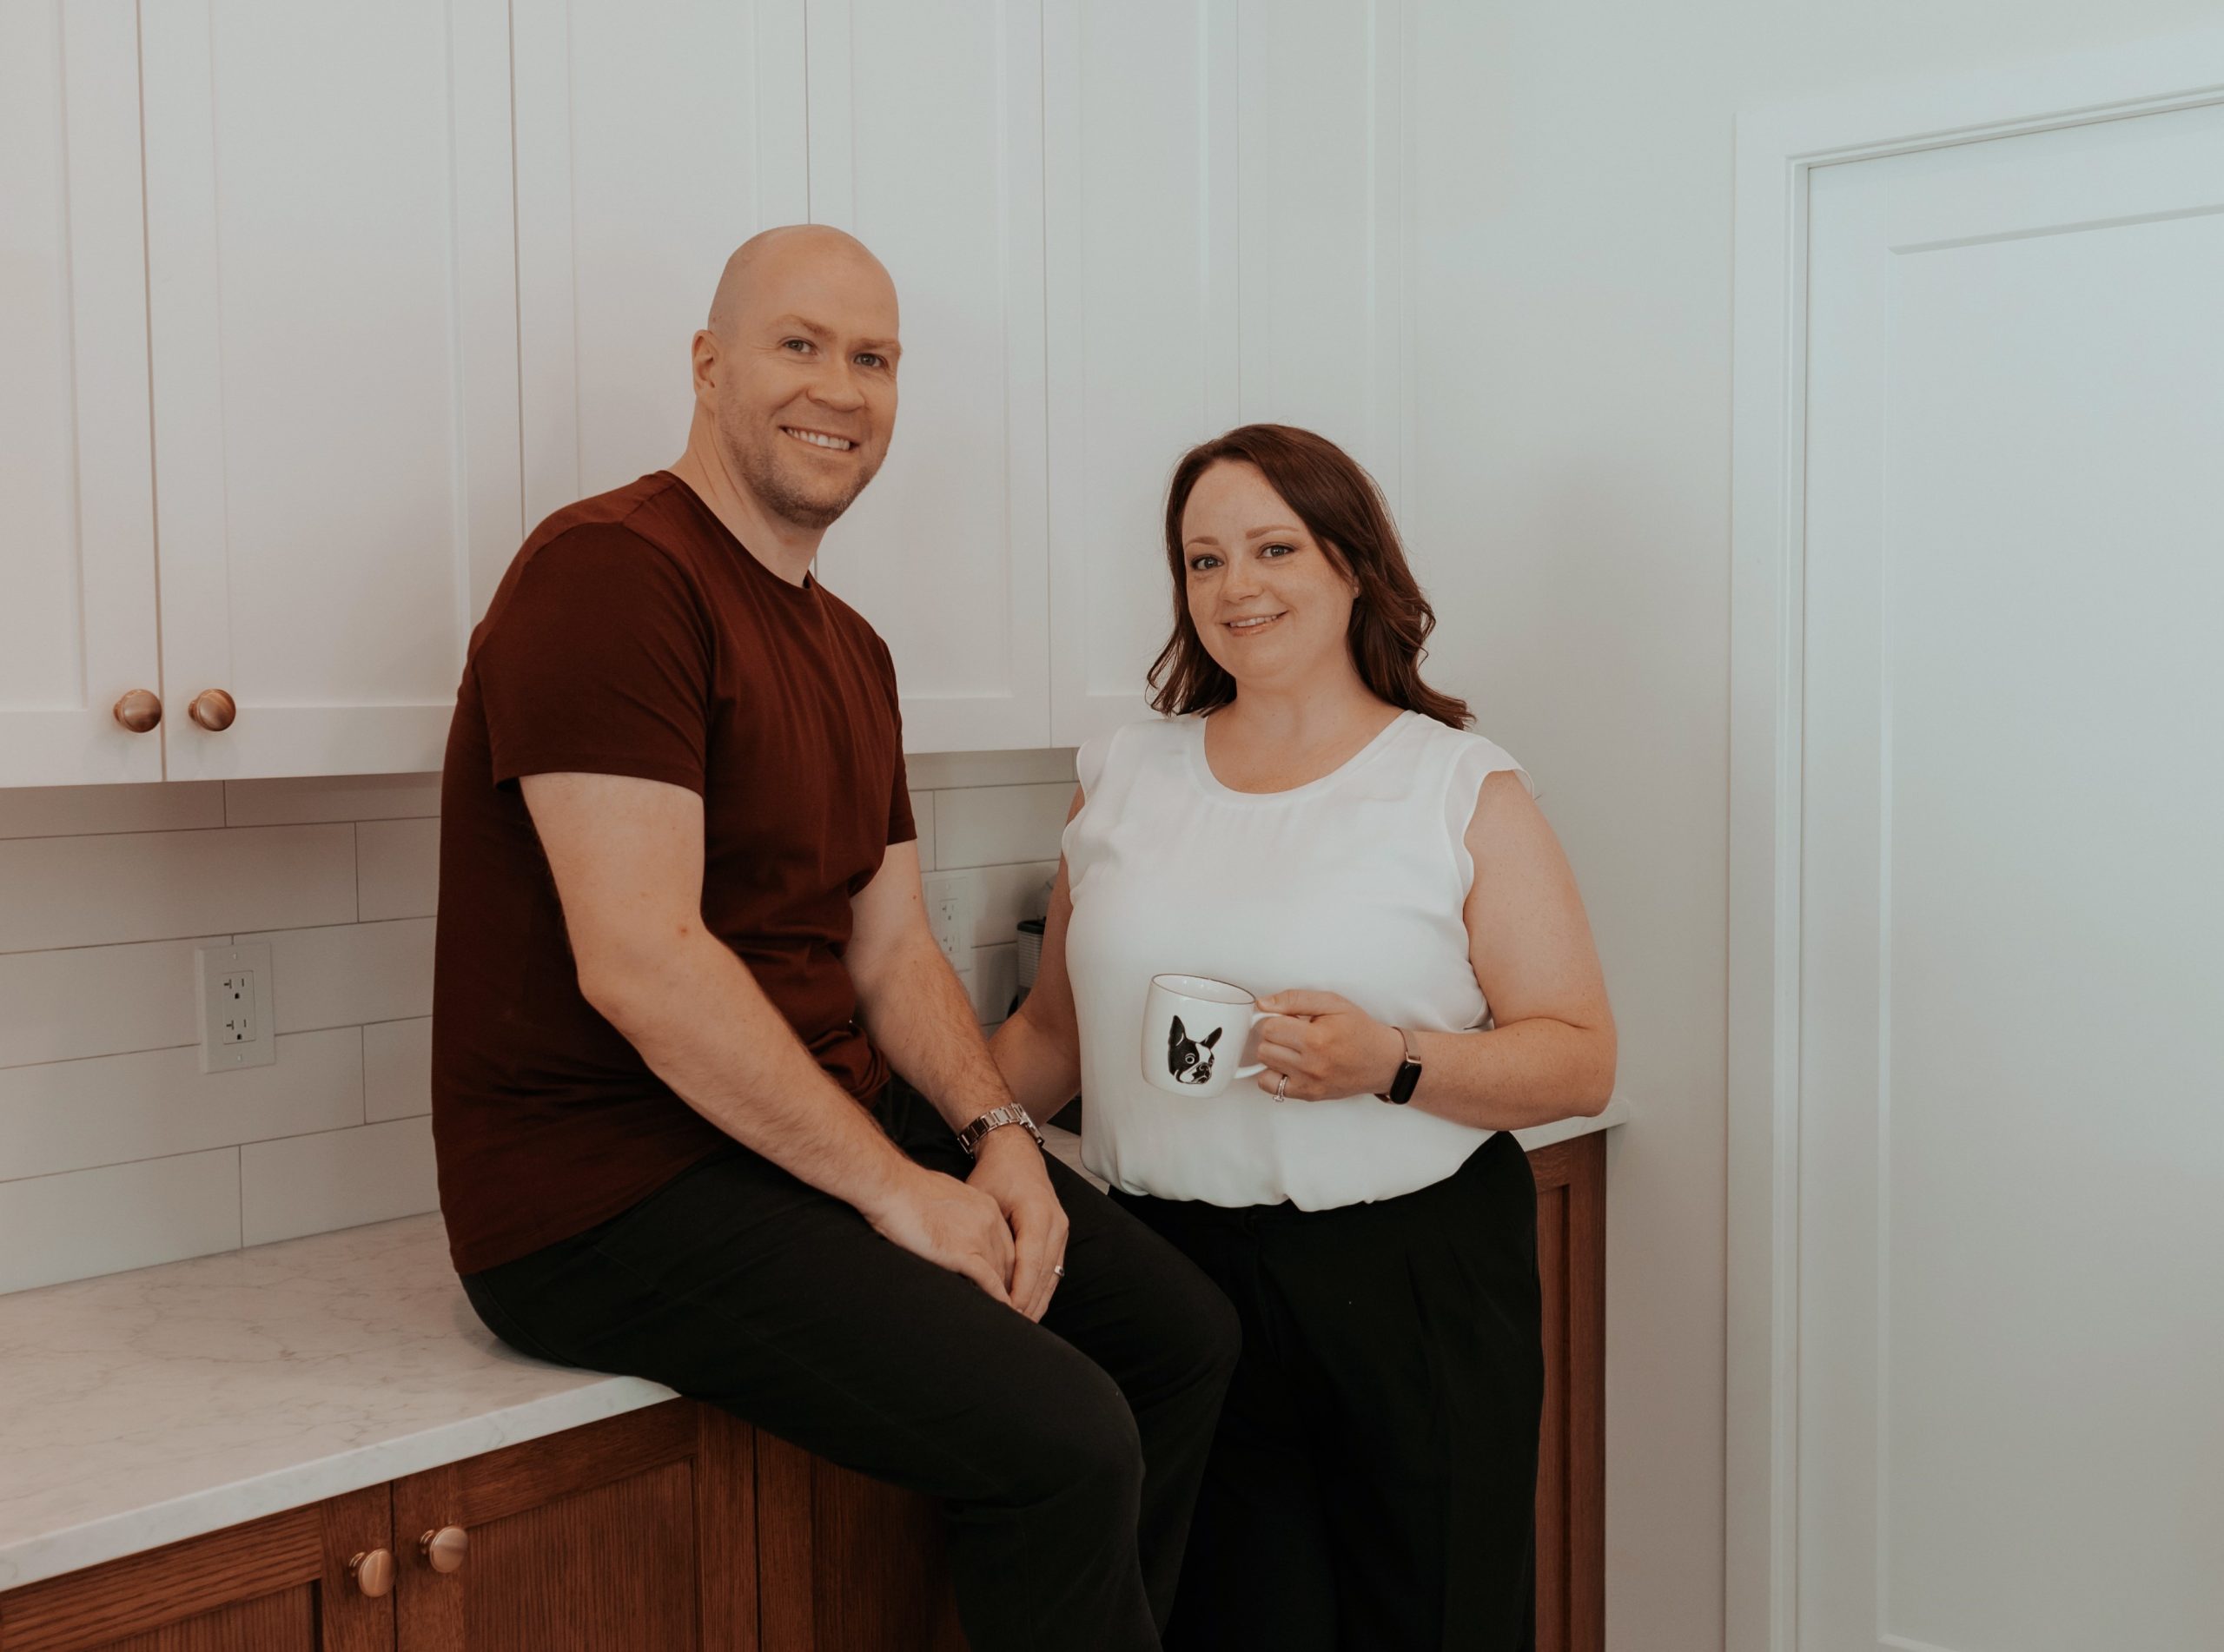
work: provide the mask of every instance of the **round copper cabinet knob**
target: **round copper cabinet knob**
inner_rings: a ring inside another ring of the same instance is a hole
[[[142,689],[129,691],[116,703],[113,711],[116,721],[129,732],[142,734],[150,731],[160,724],[162,714],[162,702],[154,693]]]
[[[394,1585],[395,1575],[394,1559],[390,1550],[381,1548],[354,1556],[348,1563],[348,1574],[364,1596],[372,1598],[382,1597],[390,1592]]]
[[[434,1571],[446,1574],[458,1571],[464,1563],[468,1545],[468,1535],[462,1528],[446,1526],[440,1529],[425,1532],[420,1537],[419,1544],[420,1554]]]
[[[200,693],[189,704],[189,715],[194,723],[209,732],[221,732],[231,726],[237,715],[236,703],[228,692],[220,689],[211,689]]]

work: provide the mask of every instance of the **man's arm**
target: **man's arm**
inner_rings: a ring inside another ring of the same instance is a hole
[[[821,1191],[853,1206],[887,1239],[942,1266],[965,1275],[1000,1301],[1008,1301],[1013,1244],[996,1202],[983,1192],[914,1164],[821,1069],[734,953],[705,928],[700,915],[704,840],[701,798],[684,787],[628,776],[560,772],[525,776],[520,784],[560,898],[582,993],[680,1098],[733,1138]]]
[[[961,983],[931,935],[921,893],[917,843],[889,844],[879,872],[852,901],[852,935],[844,957],[859,1000],[861,1019],[875,1044],[955,1130],[1011,1100]],[[1038,1320],[1057,1284],[1053,1267],[1062,1260],[1069,1223],[1031,1137],[1017,1127],[1005,1126],[983,1138],[970,1185],[995,1196],[1017,1245],[1009,1293],[1012,1305]]]

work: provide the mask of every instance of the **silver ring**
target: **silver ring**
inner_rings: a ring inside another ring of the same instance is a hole
[[[1279,1102],[1287,1100],[1287,1089],[1289,1075],[1286,1073],[1279,1075],[1273,1098]]]
[[[1067,1271],[1062,1264],[1054,1264],[1052,1271],[1056,1277],[1062,1279],[1066,1276]]]

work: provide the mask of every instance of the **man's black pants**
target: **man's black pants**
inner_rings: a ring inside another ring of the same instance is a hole
[[[1172,1604],[1191,1513],[1241,1336],[1228,1300],[1173,1248],[1054,1160],[1048,1171],[1071,1223],[1063,1279],[1041,1325],[875,1233],[859,1213],[736,1144],[606,1224],[463,1280],[467,1295],[492,1331],[521,1351],[566,1365],[648,1378],[719,1406],[828,1460],[944,1500],[959,1614],[974,1652],[1120,1652],[1155,1648]],[[898,1082],[879,1108],[890,1136],[918,1163],[963,1178],[971,1164],[932,1107]]]
[[[1245,1340],[1201,1496],[1176,1606],[1164,1636],[1168,1652],[1221,1652],[1259,1646],[1281,1652],[1528,1652],[1534,1645],[1533,1517],[1543,1382],[1535,1185],[1525,1153],[1509,1133],[1488,1138],[1452,1177],[1402,1197],[1310,1213],[1283,1205],[1235,1210],[1115,1193],[1113,1197],[1193,1259],[1236,1305]]]

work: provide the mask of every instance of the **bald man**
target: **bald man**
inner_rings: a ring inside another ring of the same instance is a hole
[[[899,312],[888,272],[849,235],[798,227],[761,235],[733,254],[692,350],[693,414],[685,452],[670,469],[559,511],[526,540],[471,640],[446,759],[434,1022],[434,1127],[452,1257],[473,1307],[497,1337],[533,1357],[663,1381],[837,1462],[947,1500],[959,1609],[974,1651],[1156,1648],[1238,1332],[1227,1302],[1185,1259],[1054,1160],[998,1078],[964,994],[925,923],[890,652],[867,623],[811,576],[821,536],[869,483],[887,452],[897,410]]]

